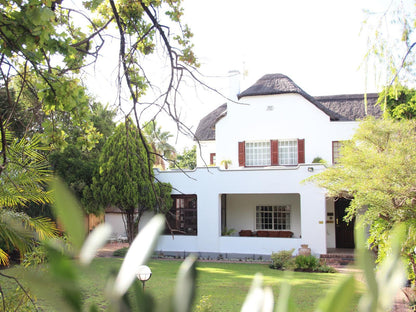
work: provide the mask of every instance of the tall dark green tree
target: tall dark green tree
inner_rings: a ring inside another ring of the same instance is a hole
[[[114,134],[110,136],[104,145],[99,160],[99,170],[94,178],[91,187],[85,192],[90,192],[95,200],[103,207],[111,206],[119,208],[123,213],[124,223],[126,227],[127,240],[131,243],[137,234],[139,221],[145,211],[158,208],[158,197],[166,198],[159,193],[170,193],[170,189],[163,187],[155,186],[153,179],[152,169],[154,160],[150,158],[148,151],[150,147],[143,144],[143,139],[138,129],[133,123],[131,119],[126,119],[125,123],[119,124],[115,130]]]

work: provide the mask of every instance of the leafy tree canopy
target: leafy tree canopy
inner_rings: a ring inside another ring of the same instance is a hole
[[[189,149],[185,148],[182,154],[177,155],[176,162],[175,160],[174,166],[175,168],[184,169],[189,169],[193,170],[196,166],[196,146],[191,147],[193,148]]]
[[[68,186],[82,203],[86,212],[100,214],[101,210],[92,209],[97,207],[87,202],[92,198],[84,198],[84,189],[91,184],[94,173],[99,171],[99,155],[106,140],[113,132],[115,128],[115,124],[113,120],[115,116],[115,111],[111,111],[99,103],[95,103],[92,107],[92,114],[91,119],[96,127],[102,135],[98,143],[93,149],[89,150],[83,149],[78,143],[78,137],[79,131],[76,129],[69,133],[68,144],[63,150],[56,150],[51,153],[49,157],[54,173],[60,177]]]
[[[401,119],[414,119],[416,116],[416,91],[405,86],[399,85],[394,86],[396,87],[387,87],[380,93],[379,100],[379,104],[383,106],[383,110],[385,114],[385,117],[389,117],[400,120]]]
[[[407,225],[408,235],[406,240],[402,242],[402,254],[414,265],[415,257],[414,247],[416,243],[416,147],[416,120],[402,120],[382,119],[378,120],[371,118],[361,123],[351,141],[344,141],[342,148],[339,163],[314,176],[310,180],[325,188],[329,196],[338,197],[348,197],[352,199],[348,210],[347,220],[357,217],[366,225],[370,226],[370,245],[379,247],[378,257],[381,261],[388,253],[387,244],[391,229],[398,224],[403,224]],[[413,272],[416,272],[416,266],[413,266]]]

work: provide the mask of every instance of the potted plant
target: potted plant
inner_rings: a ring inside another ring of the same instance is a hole
[[[228,169],[228,165],[231,165],[232,163],[232,161],[230,160],[222,160],[221,163],[221,165],[223,165],[225,169]]]

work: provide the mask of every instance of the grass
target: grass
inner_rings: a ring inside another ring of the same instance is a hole
[[[289,276],[286,272],[270,269],[267,264],[227,263],[217,263],[199,262],[197,266],[197,290],[195,303],[198,304],[203,295],[210,296],[210,302],[213,307],[212,311],[240,311],[254,276],[258,272],[263,274],[265,284],[271,286],[276,300],[278,296],[280,286],[283,281],[289,281],[292,287],[292,296],[298,307],[299,311],[313,311],[319,299],[341,279],[343,275],[337,274],[290,272]],[[100,309],[104,309],[107,303],[103,294],[107,279],[111,271],[116,273],[123,259],[117,258],[96,258],[89,269],[82,272],[80,283],[84,287],[86,295],[86,303],[96,302]],[[157,302],[168,302],[169,298],[173,291],[176,275],[180,265],[181,261],[152,260],[148,264],[153,273],[151,278],[146,284],[146,292],[150,292],[155,298]],[[15,287],[11,281],[0,276],[0,286],[5,290],[13,291]],[[18,266],[1,272],[16,276],[22,276],[23,268]],[[40,300],[44,311],[58,311],[55,303],[50,307]],[[357,294],[355,304],[357,303],[359,294]]]

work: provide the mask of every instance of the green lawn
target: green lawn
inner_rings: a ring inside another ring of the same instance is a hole
[[[211,295],[210,301],[213,306],[213,311],[239,311],[243,303],[255,273],[259,272],[263,274],[265,284],[271,286],[277,300],[280,286],[283,280],[288,280],[287,273],[270,269],[267,264],[229,263],[211,263],[201,262],[197,264],[198,273],[197,280],[197,297],[195,302],[198,303],[203,295]],[[290,272],[289,282],[292,286],[292,295],[300,311],[313,311],[318,300],[342,278],[343,274],[306,273]],[[98,258],[93,261],[92,267],[82,273],[82,278],[81,282],[86,291],[86,302],[96,302],[103,309],[107,304],[104,297],[103,292],[110,271],[116,272],[121,264],[122,258]],[[148,263],[153,273],[152,277],[146,284],[146,292],[152,293],[158,302],[166,303],[173,290],[176,274],[181,263],[177,261],[153,260]],[[3,289],[14,289],[11,280],[0,277],[0,284]],[[11,269],[3,270],[5,274],[20,276],[22,272],[22,267],[16,267]],[[44,311],[60,311],[54,304],[50,306],[44,305]]]

